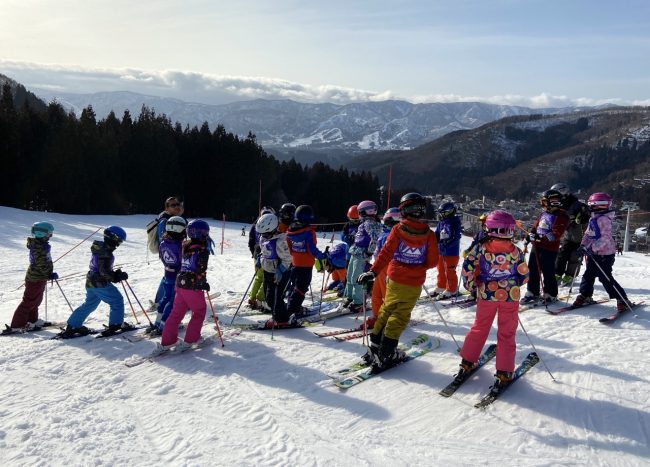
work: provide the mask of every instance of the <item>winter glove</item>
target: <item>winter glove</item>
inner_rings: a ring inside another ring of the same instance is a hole
[[[261,267],[261,255],[257,255],[255,258],[255,265],[256,269],[262,268]]]
[[[555,237],[552,232],[548,232],[545,236],[549,241],[553,242],[555,239]]]
[[[577,248],[576,253],[577,255],[581,257],[587,255],[588,255],[588,250],[585,246],[581,245]]]
[[[200,289],[206,291],[210,292],[210,287],[209,283],[205,282],[205,283],[201,285]]]
[[[357,280],[357,284],[363,284],[369,282],[374,281],[375,277],[375,273],[371,271],[370,271],[362,273],[358,276]]]
[[[128,274],[120,269],[119,269],[113,272],[114,279],[113,282],[117,283],[128,279]]]
[[[56,272],[52,272],[49,277],[49,280],[55,281],[53,280],[58,280],[59,276]]]
[[[534,232],[530,232],[527,236],[526,239],[527,237],[528,242],[535,242],[539,241],[538,235]]]
[[[277,268],[275,272],[274,279],[275,284],[279,284],[282,280],[284,273],[288,270],[280,263]]]

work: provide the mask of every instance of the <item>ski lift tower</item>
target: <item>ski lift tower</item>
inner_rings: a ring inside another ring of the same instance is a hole
[[[621,209],[627,209],[627,216],[625,230],[623,249],[624,253],[629,251],[629,240],[630,236],[629,233],[630,215],[631,211],[640,209],[638,203],[634,202],[623,201],[621,205]]]

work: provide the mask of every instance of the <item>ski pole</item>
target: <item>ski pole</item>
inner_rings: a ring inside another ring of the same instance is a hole
[[[129,283],[127,279],[122,282],[125,282],[131,293],[136,301],[140,307],[145,316],[149,322],[149,324],[153,326],[153,324],[145,310]]]
[[[54,279],[54,281],[57,285],[65,300],[69,307],[72,313],[74,310],[71,305],[61,287],[57,279]]]
[[[45,288],[45,321],[48,321],[48,296],[47,287],[47,283],[46,281]]]
[[[534,252],[535,256],[537,269],[540,282],[540,287],[543,294],[544,292],[544,283],[541,265],[538,249],[533,245],[532,250]],[[547,301],[543,298],[545,308],[548,312],[548,305]]]
[[[222,347],[225,347],[224,341],[222,335],[217,316],[216,316],[214,308],[211,299],[207,290],[205,292],[207,301],[210,305],[211,310],[213,318],[215,323],[215,327],[217,331],[221,344]]]
[[[256,269],[254,274],[246,289],[233,317],[231,321],[230,325],[233,325],[234,321],[240,310],[242,304],[245,299],[248,292],[251,286],[257,275],[257,269]]]
[[[522,329],[529,341],[533,349],[537,354],[544,366],[546,370],[549,374],[554,382],[556,380],[550,371],[544,360],[541,355],[537,350],[532,340],[528,334],[519,316],[518,315],[518,320],[520,325]]]
[[[321,316],[321,312],[323,299],[324,291],[324,285],[326,281],[326,277],[324,271],[323,272],[323,278],[321,286],[320,297],[319,305],[318,309],[318,313],[319,317]],[[329,277],[329,272],[327,276]]]
[[[457,351],[460,352],[461,349],[452,332],[446,321],[440,311],[433,298],[429,295],[429,291],[427,287],[423,283],[423,287],[425,291],[425,292],[430,299],[431,303],[433,304],[434,308],[438,314],[451,337],[457,347]]]
[[[140,322],[137,317],[135,309],[128,294],[123,282],[120,282],[124,291],[124,293],[126,297],[132,311],[132,313],[137,324],[140,324]]]
[[[630,311],[633,311],[628,299],[623,298],[623,295],[616,285],[617,284],[613,279],[613,278],[608,276],[602,268],[598,262],[593,256],[593,253],[587,249],[586,252],[589,257],[596,265],[605,278],[609,281],[621,300],[622,300]]]
[[[362,306],[363,312],[363,335],[362,344],[366,346],[369,346],[368,338],[367,333],[367,316],[366,299],[367,295],[366,290],[364,285],[363,298]]]
[[[81,241],[67,251],[52,262],[55,263],[64,257],[72,251],[78,247],[91,237],[101,230],[103,228],[101,227],[100,227],[86,237]]]
[[[578,271],[581,269],[583,262],[583,256],[580,256],[579,261],[579,263],[575,271],[575,273],[572,277],[571,285],[568,293],[566,302],[568,306],[569,304],[570,298],[572,294],[572,291]]]

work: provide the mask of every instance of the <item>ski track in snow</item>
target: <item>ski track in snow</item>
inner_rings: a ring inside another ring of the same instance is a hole
[[[154,348],[154,341],[129,342],[119,336],[97,340],[90,336],[67,341],[49,340],[55,330],[0,338],[0,464],[5,465],[325,465],[433,465],[616,466],[645,465],[650,455],[650,360],[650,315],[645,305],[611,325],[601,325],[597,319],[612,313],[615,301],[553,316],[539,308],[522,312],[520,317],[545,362],[557,380],[553,382],[542,361],[486,411],[472,407],[491,386],[494,360],[485,366],[449,400],[437,394],[453,377],[459,362],[456,347],[430,302],[417,305],[411,317],[420,323],[406,328],[403,342],[423,333],[440,338],[442,345],[429,354],[344,392],[334,387],[327,373],[356,359],[364,352],[360,339],[343,342],[311,335],[323,327],[275,331],[273,340],[269,331],[230,333],[226,326],[253,274],[246,238],[241,236],[241,224],[228,223],[224,255],[211,256],[208,276],[212,292],[222,292],[213,302],[226,334],[226,346],[214,345],[129,368],[122,363],[132,355],[145,356]],[[8,228],[0,234],[0,319],[8,323],[23,293],[20,287],[28,261],[25,238],[33,221],[48,220],[56,226],[51,250],[55,259],[101,225],[119,224],[127,229],[128,241],[116,251],[116,263],[129,273],[129,281],[145,307],[154,294],[162,273],[156,257],[146,255],[144,226],[154,215],[120,216],[79,216],[29,212],[0,207]],[[69,301],[76,307],[85,298],[84,279],[89,257],[89,240],[54,265]],[[628,252],[616,259],[614,274],[633,300],[646,298],[650,258]],[[473,322],[474,309],[439,308],[459,344]],[[70,312],[58,289],[48,287],[48,320],[65,321]],[[107,322],[107,306],[101,305],[88,319],[88,325],[97,329]],[[533,349],[520,328],[517,337],[517,361]],[[327,328],[349,327],[359,322],[350,316],[328,320]],[[209,307],[202,335],[215,334]],[[323,277],[314,272],[312,287],[317,296]],[[262,315],[241,317],[243,322],[267,318]],[[429,270],[427,284],[434,284],[435,272]],[[126,321],[134,321],[127,301]],[[596,295],[605,295],[601,285],[596,285]],[[209,221],[215,231],[222,223]],[[329,239],[318,239],[323,249]],[[219,243],[220,230],[212,234]],[[488,342],[497,337],[494,328]]]

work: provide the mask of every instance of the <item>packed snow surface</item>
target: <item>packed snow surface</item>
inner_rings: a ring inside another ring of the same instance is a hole
[[[650,454],[650,315],[647,307],[639,307],[609,327],[597,321],[614,310],[614,301],[553,317],[541,308],[522,312],[520,318],[556,382],[541,362],[484,412],[472,407],[492,384],[493,360],[448,400],[437,394],[452,378],[460,361],[455,345],[431,303],[416,306],[412,317],[417,323],[404,331],[403,342],[423,333],[439,338],[443,345],[427,355],[345,391],[336,388],[326,374],[357,359],[364,351],[360,340],[340,342],[312,334],[324,326],[271,332],[249,331],[227,337],[224,348],[216,345],[128,369],[123,362],[133,355],[147,355],[155,346],[148,340],[132,343],[120,337],[97,340],[87,337],[65,341],[49,340],[53,331],[0,338],[0,465],[249,465],[381,465],[400,466],[413,465],[622,466],[647,465]],[[163,271],[156,257],[146,254],[144,226],[154,215],[116,216],[87,216],[38,213],[0,207],[3,225],[0,235],[0,319],[8,324],[22,294],[21,286],[28,261],[25,239],[33,222],[46,219],[56,226],[51,248],[55,260],[99,227],[115,224],[125,227],[129,240],[116,251],[116,264],[129,273],[129,282],[145,306],[154,295]],[[209,269],[211,292],[222,292],[213,302],[225,328],[252,276],[254,266],[239,224],[226,224],[224,254],[211,257]],[[82,303],[90,240],[55,263],[62,287],[73,307]],[[614,273],[634,301],[647,297],[650,257],[627,252],[617,258]],[[474,318],[473,309],[440,308],[456,339],[461,343]],[[48,287],[47,319],[65,321],[71,312],[57,287]],[[107,322],[108,309],[103,303],[85,324],[98,329]],[[520,328],[517,335],[517,360],[534,349]],[[327,328],[351,327],[354,317],[340,317],[327,322]],[[221,242],[220,222],[210,220],[214,241]],[[202,335],[214,334],[209,310]],[[312,287],[317,296],[323,277],[315,272]],[[427,284],[434,284],[435,272],[429,271]],[[321,250],[330,241],[318,237]],[[126,302],[126,320],[134,321]],[[598,284],[596,295],[605,294]],[[496,340],[494,329],[488,342]]]

